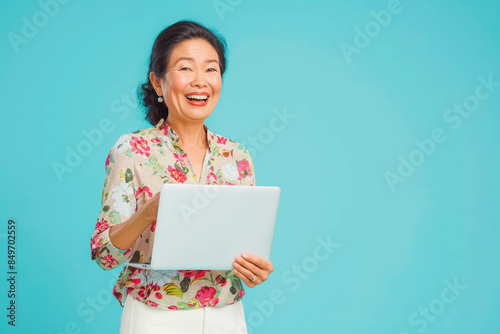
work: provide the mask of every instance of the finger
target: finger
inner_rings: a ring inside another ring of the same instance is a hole
[[[264,270],[269,270],[271,266],[271,262],[260,257],[259,256],[247,253],[242,254],[242,256],[245,260],[250,262],[254,264],[256,266]]]
[[[263,281],[267,279],[267,272],[251,263],[251,262],[247,261],[241,257],[236,258],[236,263],[249,272],[250,272],[250,276],[246,276],[250,279],[254,279],[253,278],[255,274],[261,281]],[[245,273],[242,269],[241,271]],[[236,267],[239,269],[241,268]]]
[[[254,284],[260,284],[261,281],[260,280],[259,276],[254,272],[244,267],[238,263],[234,263],[234,268],[244,275],[248,280]],[[254,279],[255,276],[255,281]]]
[[[255,287],[255,284],[252,282],[244,275],[236,269],[233,269],[233,271],[241,280],[247,286],[251,288]]]

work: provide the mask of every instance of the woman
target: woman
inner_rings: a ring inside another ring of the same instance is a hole
[[[204,121],[213,111],[218,101],[226,65],[225,52],[225,41],[203,26],[191,21],[180,21],[168,27],[159,34],[154,43],[149,64],[147,83],[140,86],[139,95],[146,110],[146,119],[154,126],[120,136],[108,155],[101,210],[91,242],[92,258],[106,271],[127,262],[150,263],[161,185],[166,182],[176,183],[254,186],[255,182],[253,164],[249,153],[243,145],[208,130]],[[251,254],[243,254],[236,259],[232,270],[147,270],[124,266],[112,292],[124,308],[119,333],[247,333],[241,300],[245,292],[242,283],[251,288],[264,282],[273,270],[271,262]],[[214,242],[225,242],[222,240],[207,240],[207,246]],[[186,250],[189,246],[189,236],[182,236],[186,241]]]

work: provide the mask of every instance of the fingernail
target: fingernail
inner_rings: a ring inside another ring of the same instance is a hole
[[[249,257],[245,254],[242,254],[242,257],[247,258]]]

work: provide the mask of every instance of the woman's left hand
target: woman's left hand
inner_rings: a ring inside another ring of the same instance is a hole
[[[235,262],[233,264],[233,272],[244,282],[246,286],[252,288],[268,279],[269,274],[274,270],[274,268],[271,262],[255,255],[246,253],[241,256],[237,257]]]

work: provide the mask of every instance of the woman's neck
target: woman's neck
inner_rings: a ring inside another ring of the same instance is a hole
[[[166,123],[176,132],[179,137],[178,145],[182,147],[187,149],[200,148],[206,149],[208,146],[207,139],[207,135],[205,131],[203,122],[194,123],[190,123],[179,121],[173,120],[167,117]]]

